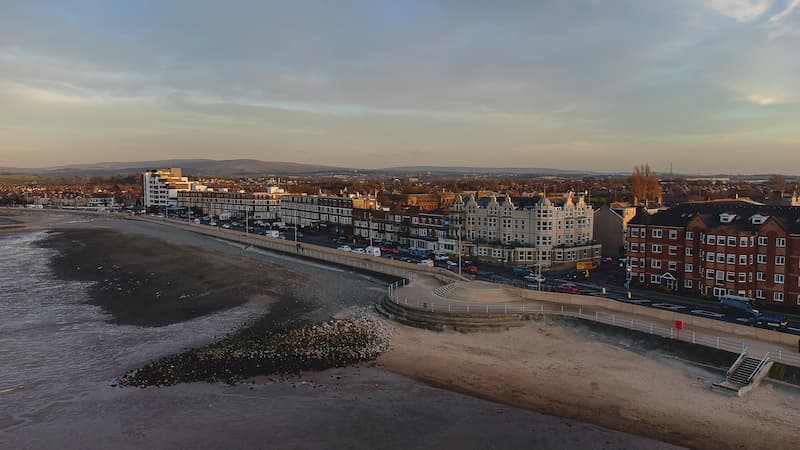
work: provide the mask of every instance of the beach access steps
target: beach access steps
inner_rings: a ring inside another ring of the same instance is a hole
[[[769,372],[773,363],[768,353],[760,359],[748,356],[746,350],[739,355],[739,356],[728,371],[725,380],[719,383],[715,383],[711,386],[714,390],[732,395],[741,396],[758,385],[761,381]]]
[[[442,311],[432,311],[424,305],[420,308],[396,303],[386,296],[382,302],[376,305],[376,309],[380,314],[389,319],[408,326],[438,331],[452,330],[461,332],[495,330],[500,331],[522,326],[527,318],[521,314],[468,314],[450,313]]]

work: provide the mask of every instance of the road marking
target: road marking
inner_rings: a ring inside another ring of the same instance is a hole
[[[673,310],[685,309],[686,307],[679,305],[672,304],[666,303],[656,303],[652,305],[652,306],[664,309]]]
[[[751,319],[749,318],[744,317],[743,317],[736,318],[736,321],[743,322],[747,322]]]
[[[721,318],[726,317],[722,314],[710,311],[702,310],[692,310],[691,313],[698,315],[706,316],[711,317],[717,318]]]
[[[800,332],[800,329],[792,327],[787,327],[788,330],[794,331],[796,332]]]

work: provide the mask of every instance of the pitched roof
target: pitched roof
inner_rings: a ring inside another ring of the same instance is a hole
[[[734,228],[756,231],[762,224],[752,222],[751,218],[756,215],[774,218],[792,234],[800,234],[800,207],[776,205],[763,205],[747,202],[697,203],[688,202],[650,215],[641,209],[637,210],[637,215],[628,223],[632,225],[650,225],[670,227],[686,227],[694,217],[699,216],[709,227],[724,226],[730,226]],[[727,214],[731,220],[724,222],[720,219],[723,214]]]

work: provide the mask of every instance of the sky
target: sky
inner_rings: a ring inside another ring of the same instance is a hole
[[[630,171],[635,164],[648,163],[660,172],[700,173],[800,173],[800,0],[571,0],[291,1],[36,1],[0,0],[0,167],[42,167],[78,163],[186,158],[236,159],[245,158],[367,168],[407,165],[449,165],[487,167],[541,167],[601,171]]]

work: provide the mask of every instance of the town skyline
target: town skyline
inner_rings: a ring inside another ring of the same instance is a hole
[[[509,3],[502,8],[481,6],[479,2],[408,3],[401,8],[390,2],[336,5],[315,2],[291,5],[199,2],[105,3],[101,9],[91,2],[30,2],[6,9],[0,21],[0,151],[3,167],[37,167],[131,158],[156,159],[165,154],[178,158],[253,158],[366,168],[415,165],[497,167],[538,167],[615,172],[647,160],[661,173],[673,162],[676,173],[790,173],[799,171],[800,66],[794,55],[800,33],[800,2],[777,0],[710,0],[659,3],[635,2]]]

